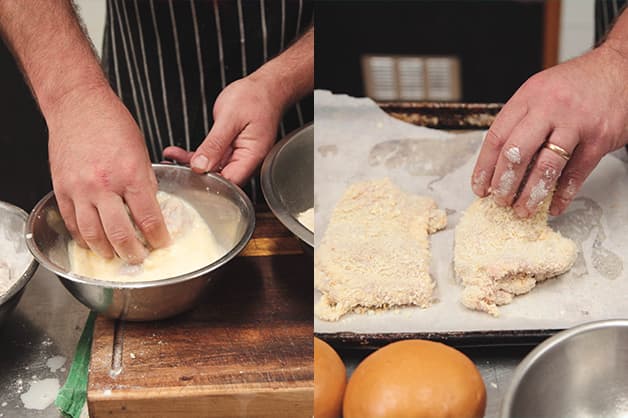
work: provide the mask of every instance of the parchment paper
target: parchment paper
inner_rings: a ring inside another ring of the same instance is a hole
[[[609,318],[628,317],[628,275],[626,270],[628,241],[628,160],[625,149],[604,157],[591,175],[566,213],[551,220],[551,224],[579,245],[580,255],[573,269],[561,277],[541,283],[527,295],[516,297],[512,303],[500,308],[501,317],[495,318],[484,313],[467,310],[459,302],[461,288],[456,282],[453,271],[453,231],[462,213],[475,198],[470,187],[470,177],[484,132],[478,131],[458,135],[412,125],[390,117],[369,99],[358,99],[325,91],[315,91],[315,177],[316,247],[325,232],[332,209],[348,185],[357,181],[388,176],[403,189],[409,192],[430,196],[448,212],[448,225],[446,229],[431,236],[432,260],[431,274],[437,284],[436,295],[438,301],[428,309],[401,308],[386,312],[370,312],[366,314],[348,314],[336,322],[328,322],[315,318],[315,331],[322,333],[346,332],[367,333],[425,332],[545,329],[566,328],[580,323]],[[321,295],[315,291],[315,303]]]

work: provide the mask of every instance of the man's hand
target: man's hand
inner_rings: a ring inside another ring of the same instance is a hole
[[[482,197],[491,192],[499,205],[512,205],[519,217],[527,217],[535,213],[542,200],[556,188],[550,210],[552,215],[558,215],[566,209],[587,177],[605,154],[620,147],[628,142],[628,58],[610,38],[606,43],[582,56],[539,73],[529,78],[505,105],[490,128],[479,155],[472,177],[473,192]],[[546,148],[547,143],[556,145],[571,155],[568,161],[557,152]]]
[[[78,88],[66,94],[58,100],[46,118],[49,131],[49,147],[50,163],[54,189],[62,216],[73,237],[82,245],[86,245],[104,257],[111,258],[116,253],[123,259],[132,264],[140,263],[145,257],[147,251],[138,239],[125,205],[129,208],[132,218],[150,245],[155,248],[164,247],[170,240],[156,197],[157,182],[151,166],[143,138],[132,116],[109,87],[103,86]]]
[[[155,248],[165,246],[169,241],[169,236],[156,200],[156,182],[141,134],[130,114],[110,88],[69,0],[0,0],[0,33],[11,48],[31,86],[47,123],[49,132],[49,149],[52,179],[59,207],[67,227],[79,244],[88,246],[104,257],[112,257],[114,249],[128,263],[139,263],[144,259],[146,250],[138,239],[123,203],[127,204],[133,219],[150,245]]]
[[[215,170],[228,179],[238,184],[244,184],[272,147],[283,110],[283,104],[278,101],[270,83],[256,79],[251,76],[236,81],[225,88],[215,102],[213,113],[215,122],[207,137],[195,152],[189,152],[177,147],[169,147],[164,150],[164,157],[186,164],[190,164],[193,170],[200,173]]]
[[[215,102],[213,110],[214,124],[204,141],[195,152],[189,152],[177,147],[167,147],[164,151],[164,157],[185,164],[190,164],[192,169],[197,172],[218,171],[226,178],[238,184],[244,183],[260,163],[271,148],[275,139],[279,122],[285,109],[313,90],[314,56],[314,29],[311,28],[293,45],[277,57],[271,60],[249,76],[233,82],[224,89]]]

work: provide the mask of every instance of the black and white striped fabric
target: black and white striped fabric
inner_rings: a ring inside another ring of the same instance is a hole
[[[175,145],[191,151],[197,148],[211,128],[213,103],[220,92],[226,85],[251,73],[285,49],[313,24],[313,12],[310,0],[108,0],[103,51],[103,65],[112,86],[133,115],[145,137],[151,159],[156,162],[161,161],[163,147]],[[281,136],[313,120],[313,101],[310,95],[287,112],[279,128]]]
[[[626,7],[628,0],[596,0],[595,7],[595,34],[596,44],[600,43],[604,38],[614,23],[616,19]]]

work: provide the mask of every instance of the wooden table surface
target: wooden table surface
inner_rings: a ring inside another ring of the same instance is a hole
[[[193,417],[311,417],[313,397],[313,309],[313,269],[311,256],[303,254],[299,242],[268,211],[257,214],[257,226],[252,240],[241,254],[225,266],[225,274],[211,283],[198,307],[189,312],[168,320],[142,323],[114,321],[99,316],[95,325],[88,388],[88,402],[90,417],[112,416],[125,417],[149,416],[154,417],[178,416]]]

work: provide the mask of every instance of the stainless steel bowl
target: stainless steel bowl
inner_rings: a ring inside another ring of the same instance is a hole
[[[522,418],[565,417],[573,418],[588,417],[603,417],[607,418],[628,416],[628,320],[608,320],[585,324],[559,333],[541,344],[528,355],[517,368],[503,402],[501,412],[502,417]]]
[[[14,253],[6,254],[0,254],[3,257],[10,257],[10,262],[14,263],[16,268],[19,272],[19,278],[12,282],[7,292],[0,292],[0,326],[6,320],[9,315],[17,305],[23,293],[26,286],[36,271],[38,265],[34,258],[29,254],[24,239],[24,232],[28,214],[20,208],[4,202],[0,202],[0,233],[16,244]]]
[[[296,216],[300,213],[314,206],[314,127],[312,123],[302,128],[290,134],[275,145],[264,161],[261,171],[261,187],[268,206],[281,223],[304,243],[303,247],[309,254],[313,254],[314,242],[314,233],[297,221]]]
[[[37,204],[28,219],[26,236],[29,249],[40,264],[57,275],[63,284],[78,300],[91,309],[108,317],[136,321],[161,319],[175,315],[195,306],[205,286],[220,273],[221,267],[237,255],[249,241],[255,225],[254,209],[248,197],[236,186],[216,174],[199,175],[184,167],[171,165],[153,164],[160,190],[182,197],[195,208],[207,223],[217,239],[228,251],[221,258],[202,268],[180,276],[147,282],[125,283],[104,281],[80,276],[70,272],[67,246],[70,236],[60,216],[54,194],[50,193]]]

